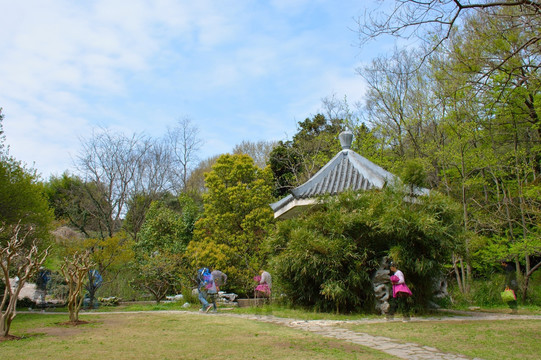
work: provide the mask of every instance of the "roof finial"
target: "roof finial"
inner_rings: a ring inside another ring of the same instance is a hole
[[[347,150],[351,148],[352,141],[353,137],[353,133],[351,131],[347,130],[342,132],[339,135],[340,144],[341,144],[343,150]]]

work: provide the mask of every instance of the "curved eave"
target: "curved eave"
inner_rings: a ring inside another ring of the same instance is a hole
[[[270,205],[274,212],[274,218],[287,219],[293,218],[298,216],[304,211],[305,207],[317,205],[318,201],[317,199],[313,198],[295,199],[292,195],[288,195],[283,199]]]

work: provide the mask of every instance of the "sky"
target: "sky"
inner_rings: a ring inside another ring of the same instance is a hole
[[[75,173],[74,162],[81,151],[81,144],[95,129],[102,128],[128,135],[141,134],[160,138],[181,119],[189,117],[204,143],[199,155],[201,159],[228,152],[243,141],[273,141],[290,139],[297,131],[297,123],[322,111],[322,99],[334,96],[351,104],[361,101],[365,87],[356,70],[390,46],[375,43],[366,48],[358,48],[357,20],[374,1],[366,0],[321,1],[317,0],[210,0],[93,0],[81,1],[59,0],[0,1],[2,24],[0,31],[0,106],[4,115],[3,128],[11,155],[37,170],[44,180],[67,171]]]

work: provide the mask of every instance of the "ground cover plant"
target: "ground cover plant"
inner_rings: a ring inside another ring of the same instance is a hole
[[[386,354],[357,345],[337,340],[325,338],[310,333],[276,325],[236,318],[196,314],[185,312],[157,312],[152,314],[144,313],[136,313],[92,315],[84,317],[90,324],[73,327],[59,324],[65,320],[66,315],[21,314],[13,329],[14,334],[25,337],[21,340],[0,342],[0,351],[3,359],[55,359],[62,358],[93,359],[106,357],[116,359],[221,359],[226,358],[249,359],[364,359],[372,360],[393,358]]]
[[[538,359],[541,352],[541,321],[535,320],[491,321],[486,320],[472,321],[463,321],[450,320],[438,322],[415,322],[407,323],[395,322],[372,324],[350,324],[346,326],[356,332],[360,332],[397,339],[402,342],[412,342],[417,344],[436,348],[444,352],[463,354],[475,358],[480,358],[488,360],[505,359]]]

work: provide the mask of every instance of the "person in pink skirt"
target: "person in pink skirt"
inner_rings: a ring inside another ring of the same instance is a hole
[[[390,320],[392,320],[398,307],[403,316],[403,321],[406,322],[410,320],[410,311],[408,302],[408,298],[412,295],[411,291],[407,286],[405,282],[405,278],[403,273],[397,267],[396,263],[391,262],[390,267],[392,274],[390,277],[391,284],[392,282],[393,297],[390,302],[390,310],[387,317]]]
[[[264,270],[259,270],[260,275],[255,277],[254,280],[259,283],[258,284],[255,289],[255,295],[256,297],[269,298],[269,300],[271,296],[272,282],[271,274]]]

